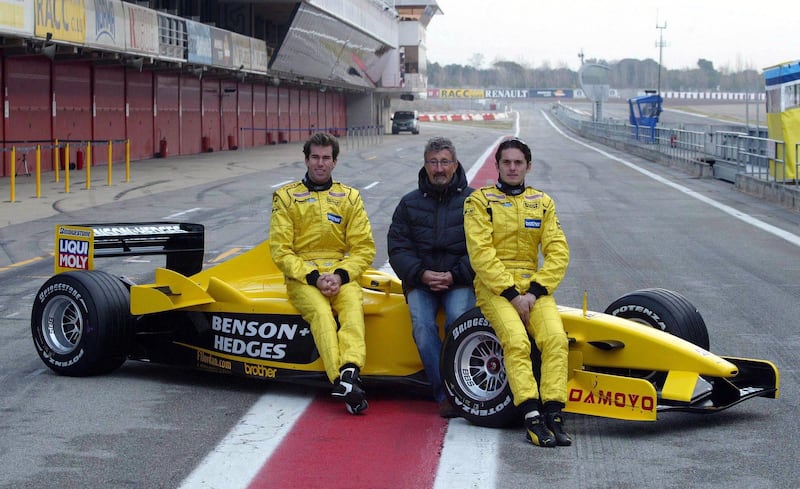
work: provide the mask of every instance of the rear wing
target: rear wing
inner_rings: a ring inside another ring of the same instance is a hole
[[[107,257],[157,255],[166,255],[166,268],[190,276],[202,270],[204,254],[204,226],[200,224],[177,222],[143,222],[137,223],[84,224],[80,225],[57,225],[55,229],[55,257],[54,261],[55,273],[71,270],[89,270],[94,268],[94,257]]]

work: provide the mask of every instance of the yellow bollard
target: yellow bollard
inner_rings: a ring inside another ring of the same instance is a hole
[[[53,160],[54,162],[55,182],[60,182],[60,155],[59,148],[60,148],[58,140],[56,138],[54,149],[54,156]]]
[[[15,202],[15,185],[16,163],[16,147],[12,146],[11,150],[10,173],[10,202],[13,203]]]
[[[35,163],[36,167],[35,170],[35,178],[36,198],[41,198],[41,145],[37,144],[36,149],[36,159]]]
[[[84,164],[85,168],[86,182],[85,187],[87,190],[91,188],[91,166],[92,148],[90,140],[87,144]]]
[[[112,185],[112,142],[110,139],[108,142],[108,166],[107,185],[110,186]]]
[[[64,168],[65,174],[65,193],[69,193],[70,181],[69,183],[70,177],[70,152],[69,143],[66,143],[65,148]]]

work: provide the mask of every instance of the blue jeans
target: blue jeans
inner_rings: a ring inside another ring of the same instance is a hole
[[[472,287],[459,287],[443,292],[432,292],[425,289],[413,289],[406,296],[412,323],[412,333],[428,379],[432,386],[434,399],[438,402],[442,402],[445,396],[441,381],[439,364],[441,355],[442,343],[436,318],[441,306],[445,310],[445,332],[459,316],[475,306],[475,295]]]

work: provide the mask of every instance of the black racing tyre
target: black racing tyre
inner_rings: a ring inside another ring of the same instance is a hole
[[[31,316],[31,332],[37,352],[44,363],[51,369],[59,374],[71,376],[85,376],[109,373],[123,364],[126,359],[132,339],[133,320],[130,314],[130,294],[124,283],[119,279],[103,271],[92,270],[61,273],[50,278],[39,290],[34,300]]]
[[[701,315],[696,308],[683,296],[675,292],[660,288],[649,288],[635,291],[624,295],[614,301],[606,308],[605,313],[635,321],[661,330],[697,345],[704,349],[709,350],[709,338],[707,328]]]
[[[440,372],[447,396],[460,415],[472,424],[488,427],[506,427],[519,422],[519,416],[513,401],[504,366],[502,347],[489,322],[477,307],[465,313],[455,321],[444,340],[440,366]]]

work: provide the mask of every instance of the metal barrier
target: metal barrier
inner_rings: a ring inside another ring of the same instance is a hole
[[[353,149],[381,143],[383,142],[384,125],[369,125],[367,126],[355,126],[347,128],[347,135],[345,143],[347,149]]]
[[[309,136],[316,132],[322,131],[332,134],[344,143],[345,148],[350,149],[375,144],[379,144],[383,142],[383,132],[384,126],[380,125],[376,126],[329,127],[283,128],[262,128],[244,127],[240,128],[240,140],[239,149],[244,149],[245,132],[266,132],[266,141],[267,145],[288,143],[289,134],[293,132],[299,132],[303,136],[301,139],[305,140],[305,135]]]
[[[795,143],[795,178],[787,177],[786,144],[782,141],[751,135],[754,130],[743,127],[743,132],[716,130],[704,132],[686,130],[682,127],[656,127],[653,133],[648,132],[644,137],[629,123],[618,120],[591,121],[591,115],[574,109],[557,102],[551,110],[555,118],[563,125],[582,136],[616,147],[648,159],[682,167],[694,175],[701,177],[709,176],[734,183],[739,190],[759,196],[795,210],[800,210],[800,160],[800,143]],[[761,128],[756,128],[755,134],[762,134]]]
[[[656,127],[652,137],[642,137],[631,124],[619,120],[592,122],[591,116],[559,103],[553,105],[553,113],[561,123],[579,133],[614,142],[620,142],[646,153],[656,159],[666,159],[690,163],[707,163],[711,165],[729,165],[735,168],[735,173],[749,176],[778,184],[799,186],[798,179],[790,179],[786,177],[785,164],[785,142],[772,139],[752,136],[743,132],[721,131],[701,132],[669,127]],[[800,152],[799,143],[795,148],[796,153]]]

